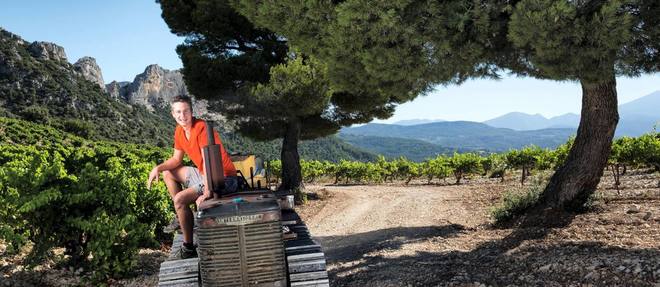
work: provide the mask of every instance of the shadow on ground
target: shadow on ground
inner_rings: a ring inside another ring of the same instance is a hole
[[[497,286],[515,285],[520,286],[563,286],[581,283],[597,285],[655,286],[660,278],[660,251],[656,248],[636,249],[607,246],[597,242],[548,242],[543,240],[554,227],[533,227],[522,225],[500,240],[487,241],[470,251],[458,251],[418,252],[412,256],[391,257],[387,252],[401,248],[406,244],[431,240],[445,240],[460,236],[471,236],[473,230],[469,230],[460,225],[453,225],[386,229],[344,236],[318,237],[324,246],[331,246],[325,250],[330,268],[331,286],[475,286],[475,282]]]
[[[331,236],[318,238],[322,243],[323,246],[333,246],[325,250],[327,258],[330,262],[345,262],[358,260],[367,254],[381,250],[393,250],[398,249],[403,245],[427,240],[431,238],[443,237],[444,238],[453,237],[465,230],[464,226],[457,224],[452,224],[443,226],[407,227],[392,228],[379,230],[347,236]]]

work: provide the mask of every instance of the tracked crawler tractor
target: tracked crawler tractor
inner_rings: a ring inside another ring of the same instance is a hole
[[[207,124],[208,144],[204,149],[206,183],[214,197],[205,201],[199,206],[195,217],[194,240],[198,247],[198,258],[193,258],[180,260],[170,259],[161,264],[159,275],[159,286],[256,286],[260,287],[273,286],[329,286],[324,255],[321,246],[312,239],[307,228],[293,208],[293,195],[287,192],[274,192],[266,188],[261,188],[261,181],[254,182],[256,167],[252,164],[237,164],[242,175],[249,172],[250,183],[241,175],[243,189],[236,193],[228,194],[224,192],[224,180],[220,149],[215,143],[211,126]],[[182,245],[182,235],[176,233],[172,247],[172,254]]]

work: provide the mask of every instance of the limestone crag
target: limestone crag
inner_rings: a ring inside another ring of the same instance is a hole
[[[0,28],[0,42],[4,46],[6,45],[10,47],[6,52],[0,51],[0,77],[5,77],[11,73],[15,66],[17,61],[23,60],[16,48],[16,45],[22,45],[25,43],[20,37]],[[16,42],[16,44],[11,43]]]
[[[120,82],[114,81],[112,81],[112,82],[106,85],[105,84],[105,88],[110,97],[116,100],[125,100],[125,99],[122,94],[122,89],[132,83],[131,82],[125,81]]]
[[[133,82],[121,89],[120,96],[131,104],[136,104],[145,106],[150,110],[160,106],[166,106],[172,98],[178,95],[189,95],[183,80],[183,75],[178,71],[171,71],[164,69],[157,65],[153,64],[148,66],[143,73],[136,76]]]
[[[91,57],[84,57],[80,59],[73,65],[76,72],[82,76],[86,79],[98,85],[102,90],[106,89],[100,67],[97,64],[95,59]]]
[[[0,41],[10,41],[14,42],[18,45],[23,45],[26,43],[25,42],[21,37],[6,30],[1,27],[0,28]]]
[[[168,105],[173,98],[178,95],[187,95],[193,98],[193,112],[196,117],[217,121],[222,121],[225,119],[220,115],[215,113],[209,112],[207,100],[198,100],[192,95],[190,95],[184,82],[182,73],[178,70],[171,71],[154,64],[146,67],[145,71],[135,77],[134,81],[130,83],[126,82],[112,82],[105,87],[112,98],[124,100],[134,105],[141,105],[152,111],[156,108],[162,108],[169,109]]]
[[[169,109],[168,105],[172,98],[178,95],[187,95],[193,98],[193,109],[195,117],[200,117],[217,121],[223,121],[223,116],[208,112],[208,102],[204,100],[196,100],[193,95],[190,95],[184,83],[183,76],[179,70],[170,71],[155,64],[146,67],[144,72],[136,76],[133,82],[118,82],[114,81],[106,85],[105,88],[111,98],[127,102],[133,105],[138,105],[145,106],[148,110],[153,111],[157,108]]]
[[[36,41],[31,43],[28,47],[28,51],[36,58],[44,60],[62,61],[67,62],[67,57],[65,53],[64,48],[53,43]]]

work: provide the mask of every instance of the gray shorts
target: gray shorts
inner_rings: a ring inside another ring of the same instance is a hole
[[[204,176],[200,174],[199,170],[193,167],[187,166],[186,169],[186,178],[183,184],[184,188],[192,188],[196,191],[198,195],[202,195],[206,181]],[[225,191],[229,193],[235,192],[238,187],[238,180],[236,176],[226,176],[225,179]]]

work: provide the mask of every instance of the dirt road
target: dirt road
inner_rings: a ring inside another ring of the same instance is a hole
[[[497,229],[492,227],[488,214],[490,206],[497,201],[507,186],[494,180],[458,186],[417,184],[410,186],[396,185],[306,186],[315,199],[299,211],[315,237],[324,248],[327,255],[332,286],[570,286],[595,285],[660,286],[660,190],[656,188],[629,189],[614,201],[600,204],[590,212],[575,216],[569,225],[559,228],[533,228]],[[599,192],[610,196],[613,191],[603,188]]]

